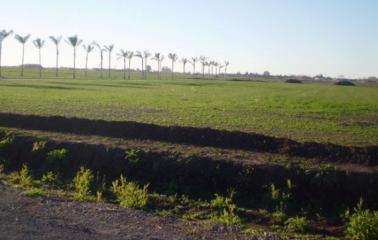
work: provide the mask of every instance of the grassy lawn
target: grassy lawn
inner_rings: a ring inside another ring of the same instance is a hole
[[[311,141],[330,142],[347,145],[378,145],[378,88],[361,86],[355,87],[344,87],[327,84],[289,84],[278,82],[242,82],[215,80],[191,80],[187,79],[167,80],[156,80],[155,76],[147,80],[139,80],[139,75],[133,74],[134,80],[102,80],[96,79],[90,80],[52,79],[34,80],[30,79],[18,80],[0,80],[0,112],[8,112],[24,114],[72,116],[93,119],[116,120],[128,120],[165,125],[174,125],[203,127],[261,133],[275,136],[288,137],[301,141]],[[90,76],[98,77],[98,73],[90,72]],[[121,73],[116,73],[114,78],[119,77]],[[16,76],[17,72],[9,73]],[[68,72],[63,73],[68,76]],[[52,70],[49,75],[53,74]]]

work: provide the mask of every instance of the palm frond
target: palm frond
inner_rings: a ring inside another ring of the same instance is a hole
[[[39,38],[38,38],[34,40],[33,43],[34,44],[36,48],[41,49],[44,45],[45,41]]]

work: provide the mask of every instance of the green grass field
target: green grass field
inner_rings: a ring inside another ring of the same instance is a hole
[[[113,74],[114,80],[98,80],[99,72],[90,71],[89,77],[94,80],[50,79],[6,79],[0,80],[0,112],[42,115],[56,115],[94,119],[115,120],[127,120],[164,125],[173,125],[203,127],[261,133],[274,136],[287,137],[301,141],[310,141],[329,142],[347,145],[378,145],[378,88],[369,86],[345,87],[317,83],[289,84],[278,82],[242,82],[218,80],[204,80],[184,79],[168,80],[166,77],[159,81],[153,75],[147,80],[140,80],[140,73],[133,74],[134,80],[120,80],[122,73]],[[10,77],[18,77],[18,71],[7,71],[4,75]],[[37,73],[28,71],[24,77],[35,77]],[[54,71],[49,71],[47,76],[52,76]],[[66,70],[64,76],[72,76]]]

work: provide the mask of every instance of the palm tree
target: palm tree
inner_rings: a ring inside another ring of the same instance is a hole
[[[190,61],[186,58],[182,58],[181,61],[183,64],[183,73],[185,78],[185,74],[186,70],[185,72],[186,68],[186,64]]]
[[[200,59],[200,61],[202,65],[202,73],[204,79],[205,77],[205,68],[207,64],[207,57],[203,56],[201,56]]]
[[[131,78],[131,61],[134,56],[134,52],[130,51],[128,51],[127,58],[129,59],[128,74],[128,80],[132,79]]]
[[[81,45],[82,41],[82,40],[79,39],[77,35],[67,38],[69,39],[65,41],[73,47],[73,79],[77,78],[76,77],[76,48]]]
[[[87,77],[88,65],[89,54],[93,51],[94,47],[91,43],[90,45],[86,46],[87,45],[83,45],[83,47],[86,52],[86,56],[85,71],[85,77]]]
[[[13,34],[13,31],[9,31],[3,30],[1,31],[0,32],[0,78],[2,78],[2,71],[1,66],[2,68],[2,61],[1,63],[2,57],[2,44],[5,38],[6,38],[12,34]]]
[[[22,55],[21,72],[21,77],[25,76],[24,75],[24,67],[25,45],[29,38],[30,38],[30,34],[27,35],[23,37],[17,34],[15,35],[15,39],[19,41],[22,45]]]
[[[114,47],[113,43],[112,45],[106,46],[104,46],[105,50],[108,52],[109,58],[109,67],[108,74],[109,80],[111,77],[111,54],[114,48]]]
[[[144,57],[142,53],[140,52],[142,51],[136,51],[136,54],[133,56],[140,58],[141,60],[141,68],[142,66],[141,70],[142,74],[142,80],[144,77]]]
[[[221,74],[221,70],[226,66],[222,65],[219,65],[219,76]]]
[[[168,56],[169,59],[171,60],[172,66],[171,78],[174,79],[174,64],[178,59],[178,58],[177,54],[173,53],[169,53]]]
[[[151,55],[151,53],[147,50],[144,51],[145,66],[145,79],[147,79],[147,73],[148,59]]]
[[[60,36],[57,37],[51,36],[49,37],[51,41],[55,44],[56,48],[56,77],[60,76],[59,75],[59,65],[58,67],[59,63],[59,45],[61,41],[62,37]]]
[[[163,55],[159,53],[155,53],[153,60],[156,60],[158,65],[158,79],[162,79],[161,78],[160,74],[161,64],[164,59],[164,56]]]
[[[39,77],[42,78],[42,68],[41,53],[41,49],[43,48],[45,41],[39,38],[33,41],[33,43],[38,50],[39,52]]]
[[[106,50],[100,46],[97,42],[93,42],[93,46],[94,45],[99,49],[100,53],[100,65],[101,79],[103,79],[103,63],[104,55],[103,55]]]
[[[122,48],[119,53],[116,55],[120,58],[117,59],[121,59],[122,58],[124,63],[123,76],[124,81],[126,78],[126,60],[128,56],[128,51],[124,51]]]
[[[230,62],[229,61],[225,61],[225,74],[227,74],[228,67],[230,64]]]
[[[191,64],[192,62],[193,70],[193,76],[195,74],[196,70],[196,64],[198,60],[198,59],[199,58],[195,57],[190,58],[192,59]]]
[[[215,74],[217,78],[218,75],[218,69],[219,63],[214,61],[213,64],[213,65],[215,68]]]

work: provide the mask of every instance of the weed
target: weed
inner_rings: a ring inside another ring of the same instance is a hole
[[[14,183],[22,187],[23,187],[27,188],[32,186],[33,182],[33,180],[30,174],[30,172],[26,164],[23,164],[19,172],[18,173],[13,175],[12,179],[13,183]]]
[[[284,222],[286,218],[286,214],[284,212],[280,211],[276,211],[272,213],[271,216],[272,218],[274,223],[278,223],[280,224]]]
[[[36,141],[38,142],[34,142],[32,147],[32,151],[33,153],[37,153],[43,151],[46,147],[47,142],[45,141]]]
[[[271,184],[271,201],[275,211],[284,212],[286,212],[288,209],[290,201],[292,201],[292,194],[291,192],[293,187],[292,183],[290,179],[289,178],[286,182],[286,187],[282,189],[278,189],[274,184]]]
[[[239,217],[236,212],[237,208],[236,204],[234,204],[232,199],[234,195],[234,192],[231,192],[229,197],[224,197],[216,194],[214,199],[210,202],[211,207],[216,211],[214,215],[213,216],[213,220],[222,224],[229,225],[237,225],[241,223],[241,219]]]
[[[363,210],[363,202],[362,199],[354,209],[354,213],[350,214],[347,210],[346,216],[349,221],[346,230],[346,234],[348,239],[357,240],[372,240],[378,239],[378,211],[371,211],[367,209]]]
[[[112,184],[112,190],[116,197],[121,207],[128,208],[136,208],[140,209],[145,207],[147,204],[149,198],[148,195],[147,188],[148,190],[148,185],[147,185],[142,188],[141,188],[136,184],[132,182],[127,182],[125,177],[121,175],[120,179],[119,180],[115,180]]]
[[[86,169],[82,166],[79,171],[77,173],[73,181],[75,189],[74,199],[77,200],[82,201],[89,200],[91,197],[93,185],[93,181],[94,177],[91,170],[90,169]]]
[[[106,180],[106,176],[104,174],[101,178],[99,172],[97,172],[95,181],[96,185],[96,201],[99,202],[103,202],[103,196],[104,194],[107,190]]]
[[[58,186],[59,182],[59,178],[58,175],[51,171],[46,172],[48,173],[43,174],[42,179],[41,177],[41,182],[46,185],[51,187],[55,187]]]
[[[39,188],[32,188],[27,190],[23,193],[25,196],[32,197],[37,197],[46,196],[46,192],[43,189]]]
[[[288,230],[293,231],[297,233],[305,233],[308,226],[308,222],[306,218],[304,217],[292,217],[294,218],[290,218],[284,222]]]
[[[137,149],[135,150],[133,149],[125,152],[126,156],[124,157],[128,160],[129,164],[133,167],[136,167],[140,161],[140,156],[142,152],[142,151]]]
[[[66,149],[62,148],[63,149],[59,149],[53,150],[47,153],[47,157],[46,157],[48,164],[51,168],[55,170],[60,171],[62,170],[63,162],[65,160],[66,160],[68,152]]]

